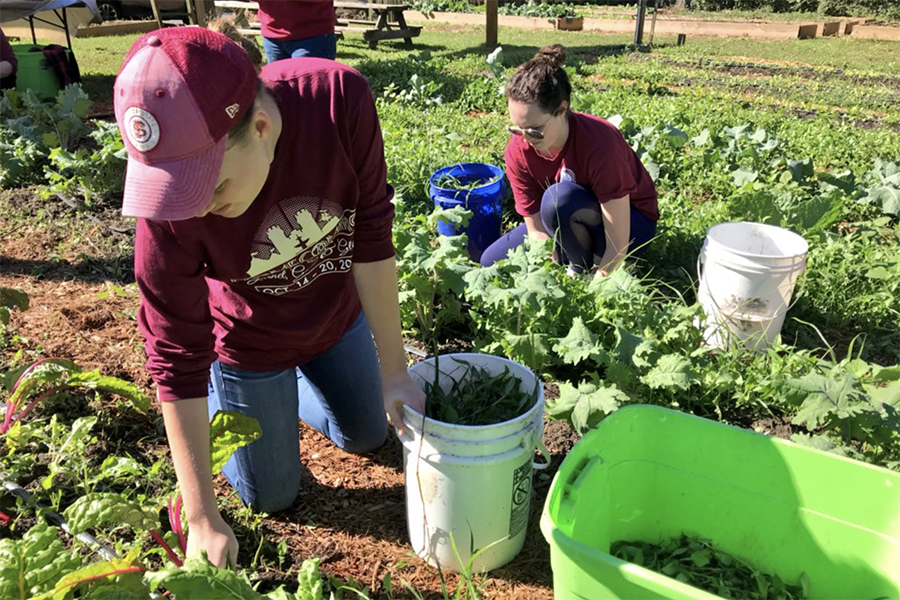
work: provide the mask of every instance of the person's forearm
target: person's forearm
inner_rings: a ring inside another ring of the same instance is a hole
[[[615,269],[627,254],[630,237],[630,205],[629,196],[620,198],[601,204],[601,210],[606,240],[606,248],[598,266],[608,274]]]
[[[601,258],[598,266],[608,274],[611,272],[620,264],[627,254],[628,247],[627,238],[621,239],[613,240],[611,235],[606,235],[606,250]]]
[[[178,481],[183,500],[188,523],[194,523],[209,519],[218,514],[217,500],[213,489],[209,445],[209,421],[206,398],[194,398],[176,401],[162,402],[162,410],[168,439]]]
[[[396,266],[395,257],[370,263],[353,263],[352,272],[363,309],[371,328],[378,352],[382,375],[388,375],[406,371],[407,367],[401,330]]]
[[[541,219],[540,212],[533,215],[528,215],[523,218],[529,237],[540,240],[550,237],[545,229]]]

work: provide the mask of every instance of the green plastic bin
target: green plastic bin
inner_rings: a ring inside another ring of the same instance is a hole
[[[57,95],[61,88],[59,78],[53,68],[40,50],[41,45],[25,44],[11,44],[18,63],[16,75],[16,90],[22,91],[30,89],[40,98],[44,100],[54,99]],[[38,51],[31,52],[31,48],[38,48]]]
[[[555,477],[542,514],[541,529],[550,546],[556,600],[666,599],[671,600],[712,600],[720,597],[609,555],[611,544],[621,539],[657,543],[683,534],[711,539],[715,546],[795,585],[804,571],[809,579],[811,600],[900,598],[900,474],[756,433],[659,407],[634,405],[615,412],[575,445]]]

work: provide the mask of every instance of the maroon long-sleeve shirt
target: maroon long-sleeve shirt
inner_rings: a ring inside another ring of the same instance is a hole
[[[357,317],[361,307],[350,269],[354,262],[374,262],[392,257],[393,190],[387,183],[382,138],[374,103],[366,79],[351,68],[333,61],[307,58],[278,61],[266,67],[261,75],[278,104],[284,124],[267,181],[247,212],[235,219],[212,215],[176,222],[138,220],[134,267],[141,297],[137,323],[144,336],[148,368],[163,401],[206,396],[209,365],[217,358],[226,364],[253,371],[277,371],[302,364],[336,344]]]

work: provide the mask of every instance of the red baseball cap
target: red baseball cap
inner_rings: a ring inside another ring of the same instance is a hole
[[[257,87],[257,73],[243,49],[223,35],[203,28],[187,26],[162,29],[142,35],[133,44],[117,77],[114,88],[115,115],[128,155],[123,205],[123,215],[156,220],[182,220],[194,217],[208,205],[213,196],[226,148],[227,134],[253,106]]]

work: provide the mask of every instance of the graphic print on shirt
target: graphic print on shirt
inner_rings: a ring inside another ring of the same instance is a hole
[[[300,290],[310,284],[323,275],[349,272],[352,264],[353,239],[355,211],[317,197],[294,197],[282,201],[275,206],[264,219],[251,244],[251,262],[246,278],[238,280],[249,285],[259,292],[272,295],[279,295]]]
[[[567,182],[576,183],[576,177],[574,171],[568,168],[566,165],[565,158],[561,162],[559,171],[557,177],[557,182]]]

